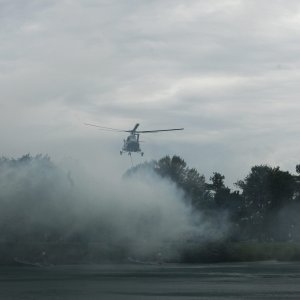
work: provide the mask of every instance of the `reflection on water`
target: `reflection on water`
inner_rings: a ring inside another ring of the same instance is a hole
[[[5,267],[0,267],[0,299],[101,299],[174,299],[178,300],[187,299],[300,299],[300,263],[294,263],[261,262],[262,263],[241,263],[194,265],[125,265],[100,265],[35,267],[31,266]]]

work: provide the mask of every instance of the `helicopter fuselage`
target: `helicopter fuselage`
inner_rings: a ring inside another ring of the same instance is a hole
[[[128,139],[124,139],[124,143],[122,149],[120,153],[122,154],[123,151],[128,153],[131,154],[131,152],[141,152],[140,146],[139,143],[139,134],[133,133],[126,138]],[[141,153],[142,155],[144,154],[142,153]]]

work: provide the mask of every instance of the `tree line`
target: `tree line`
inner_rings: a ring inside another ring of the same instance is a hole
[[[278,241],[300,241],[300,164],[296,165],[296,174],[281,170],[279,167],[273,167],[266,165],[261,165],[253,166],[247,176],[243,180],[238,180],[235,184],[236,189],[234,190],[225,185],[225,176],[218,172],[214,172],[207,182],[204,176],[199,173],[195,168],[189,168],[183,158],[175,155],[174,157],[166,156],[157,161],[147,162],[130,169],[126,175],[133,175],[140,170],[146,168],[150,168],[157,174],[163,178],[167,178],[173,182],[184,191],[185,199],[186,203],[192,206],[195,211],[200,211],[208,215],[213,215],[214,212],[226,212],[229,216],[232,228],[229,238],[234,241],[256,240],[261,242]]]
[[[218,220],[214,223],[221,227],[225,224],[219,216],[226,216],[226,225],[230,224],[230,229],[224,234],[224,238],[217,241],[205,241],[197,236],[191,243],[191,236],[184,241],[184,248],[180,248],[181,254],[176,261],[188,262],[263,259],[291,258],[300,260],[300,248],[290,248],[290,244],[296,245],[300,240],[300,165],[297,165],[295,174],[265,165],[253,166],[245,178],[236,182],[234,190],[225,185],[225,176],[215,171],[208,180],[197,169],[188,167],[183,158],[175,155],[144,163],[131,168],[125,173],[124,177],[148,175],[153,173],[156,177],[165,179],[177,186],[183,196],[183,201],[190,207],[194,214],[206,218],[205,221]],[[97,202],[84,198],[90,194],[80,193],[80,186],[76,187],[78,183],[73,181],[71,174],[65,172],[51,161],[48,156],[39,155],[35,156],[25,155],[17,159],[0,158],[0,264],[21,261],[61,264],[70,263],[84,263],[110,261],[125,261],[131,253],[130,240],[121,240],[114,232],[114,223],[107,222]],[[288,248],[283,251],[281,244],[277,250],[268,247],[282,241]],[[258,251],[252,247],[260,247],[261,256],[252,255]],[[275,250],[281,252],[277,255],[271,255]],[[96,199],[103,197],[100,192]],[[293,252],[288,257],[286,252]],[[167,247],[175,247],[175,243]]]

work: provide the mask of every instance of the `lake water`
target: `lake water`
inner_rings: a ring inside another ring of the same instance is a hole
[[[50,299],[70,299],[74,300],[105,299],[138,299],[142,300],[165,299],[179,300],[184,299],[300,299],[300,263],[262,262],[260,263],[240,263],[189,265],[174,265],[170,264],[160,265],[99,265],[77,266],[25,267],[0,267],[0,299],[35,299],[39,300]]]

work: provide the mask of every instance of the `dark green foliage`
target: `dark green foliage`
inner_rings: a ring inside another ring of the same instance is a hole
[[[237,184],[243,191],[247,207],[253,210],[258,211],[277,210],[292,201],[294,192],[295,185],[295,181],[293,176],[288,172],[281,171],[279,167],[273,168],[263,165],[259,166],[252,167],[250,174],[246,177],[244,181],[239,181]]]
[[[208,186],[214,193],[214,201],[217,209],[224,209],[228,211],[230,211],[232,217],[234,217],[238,212],[240,210],[242,198],[241,197],[239,191],[235,191],[231,192],[230,188],[226,187],[224,183],[225,177],[226,176],[219,174],[221,173],[214,172],[212,177],[209,177],[213,184],[208,184]]]
[[[221,175],[220,173],[214,172],[212,177],[210,177],[211,182],[212,180],[211,189],[213,190],[217,192],[217,191],[222,189],[225,188],[224,182],[225,176]]]
[[[294,202],[296,183],[294,176],[288,172],[282,171],[278,167],[274,168],[264,165],[252,167],[251,171],[244,180],[237,183],[237,186],[242,189],[243,203],[243,212],[240,224],[244,231],[245,237],[250,238],[256,238],[260,240],[271,240],[278,239],[280,235],[277,233],[282,232],[282,228],[278,229],[279,218],[278,215],[279,211],[286,207]],[[284,237],[287,239],[290,233],[286,232]],[[284,228],[290,227],[286,222]],[[281,239],[283,238],[281,234]]]
[[[158,161],[156,172],[159,174],[163,177],[167,177],[169,178],[180,186],[182,186],[184,183],[187,171],[186,165],[185,161],[178,156],[173,156],[171,159],[168,155]]]

